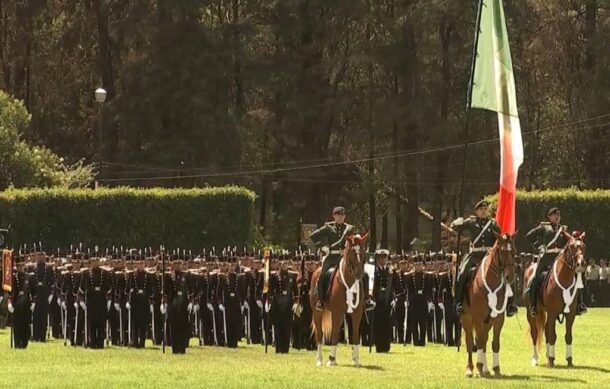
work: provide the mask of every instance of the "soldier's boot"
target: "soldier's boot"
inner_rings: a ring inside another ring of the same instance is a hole
[[[537,280],[538,279],[534,278],[531,283],[529,292],[530,304],[529,311],[530,309],[530,315],[532,316],[536,316],[537,314]]]
[[[376,304],[372,295],[369,295],[364,304],[364,307],[365,311],[370,311],[376,308]]]
[[[518,309],[514,302],[513,297],[510,297],[508,300],[506,312],[507,317],[511,317],[515,315],[518,311]]]
[[[582,291],[583,290],[579,291],[577,295],[578,303],[577,308],[576,315],[581,315],[585,313],[587,313],[588,310],[586,304],[585,304],[583,295]]]
[[[464,275],[463,273],[458,275],[458,278],[455,286],[455,290],[456,296],[455,294],[456,312],[459,317],[460,316],[464,313],[463,301],[464,283]]]

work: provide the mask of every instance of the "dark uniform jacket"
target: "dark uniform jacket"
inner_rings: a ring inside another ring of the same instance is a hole
[[[547,222],[542,222],[541,224],[527,233],[526,238],[528,241],[538,252],[539,255],[544,251],[562,249],[567,244],[567,240],[563,233],[559,231],[560,227],[563,231],[567,231],[567,226],[554,224]],[[555,239],[556,235],[558,239]]]
[[[333,222],[329,222],[311,234],[311,239],[317,248],[328,247],[330,251],[330,253],[327,259],[338,264],[341,257],[341,250],[343,250],[345,243],[345,237],[353,230],[353,226],[346,223],[340,224]]]

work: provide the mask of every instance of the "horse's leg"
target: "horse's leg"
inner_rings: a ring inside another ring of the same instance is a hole
[[[472,353],[473,355],[474,344],[472,324],[472,320],[464,315],[463,315],[461,319],[462,325],[465,335],[465,342],[468,356],[468,360],[465,375],[466,378],[473,378],[473,371],[474,367]]]
[[[573,367],[572,346],[572,333],[573,325],[575,318],[575,314],[571,313],[566,318],[566,333],[565,337],[566,347],[566,358],[568,367]]]
[[[316,311],[315,309],[315,305],[313,305],[314,317],[315,335],[317,347],[317,351],[316,364],[319,367],[323,365],[323,360],[322,349],[323,342],[322,319],[322,312]]]
[[[352,329],[351,338],[350,342],[352,346],[352,359],[356,368],[361,366],[359,357],[360,335],[360,324],[362,317],[363,313],[362,309],[358,309],[351,314],[351,319]]]
[[[557,317],[556,315],[550,315],[550,312],[546,322],[545,331],[545,336],[547,344],[547,358],[549,367],[554,367],[555,354],[556,332],[556,325],[555,325]]]
[[[362,309],[353,312],[351,316],[352,332],[351,336],[352,354],[352,358],[355,365],[359,367],[360,365],[359,355],[360,337],[360,325],[362,318],[363,313]]]
[[[332,318],[331,346],[331,348],[328,361],[327,366],[333,366],[337,364],[336,359],[336,355],[337,345],[339,341],[339,333],[341,326],[343,323],[343,315],[331,312]]]
[[[476,340],[477,358],[477,369],[479,373],[480,377],[485,377],[489,372],[487,365],[486,356],[485,352],[488,335],[484,323],[477,321],[473,320]]]
[[[502,315],[494,320],[493,327],[493,334],[492,347],[493,357],[492,368],[496,377],[498,377],[501,375],[500,370],[499,358],[500,346],[500,337],[501,331],[503,327],[504,321],[504,316]]]
[[[538,341],[538,336],[543,335],[538,333],[537,317],[531,315],[526,311],[526,316],[529,324],[530,330],[530,335],[532,342],[532,349],[533,349],[532,353],[531,366],[537,366],[538,362],[538,353],[537,349]],[[527,303],[524,302],[525,306],[528,307]]]

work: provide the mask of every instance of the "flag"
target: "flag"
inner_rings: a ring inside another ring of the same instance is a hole
[[[497,112],[498,118],[501,156],[500,187],[496,219],[503,233],[513,234],[516,229],[515,213],[516,209],[516,189],[518,170],[523,161],[523,148],[520,124],[518,114],[514,76],[502,0],[481,0],[483,3],[481,8],[477,49],[473,78],[471,107],[485,109]]]
[[[3,249],[2,252],[2,290],[10,293],[12,290],[12,277],[13,265],[12,250]]]

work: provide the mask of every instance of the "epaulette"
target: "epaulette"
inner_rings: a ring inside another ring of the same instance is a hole
[[[541,222],[540,225],[542,226],[549,225],[552,223],[548,222]]]

